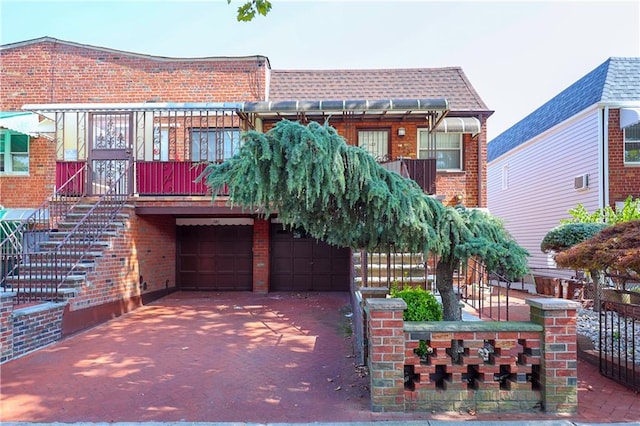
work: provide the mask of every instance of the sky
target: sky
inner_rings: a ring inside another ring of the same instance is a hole
[[[250,22],[236,22],[236,10],[245,0],[227,0],[171,1],[92,0],[70,1],[0,0],[0,45],[47,36],[79,43],[145,54],[172,57],[194,57],[267,55],[272,69],[324,69],[461,67],[471,83],[488,107],[495,112],[488,120],[488,141],[494,138],[586,74],[611,57],[640,56],[640,0],[610,1],[435,1],[342,1],[318,0],[296,1],[274,0],[271,13]]]

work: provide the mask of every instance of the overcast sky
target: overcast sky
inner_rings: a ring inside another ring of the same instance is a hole
[[[323,69],[443,67],[460,66],[489,108],[495,111],[488,123],[489,141],[612,56],[640,56],[640,1],[492,1],[273,1],[272,13],[248,23],[235,22],[235,9],[245,0],[233,0],[229,6],[226,0],[176,1],[60,1],[0,0],[0,43],[5,44],[47,36],[74,42],[146,54],[175,57],[230,56],[263,55],[269,58],[272,69]]]

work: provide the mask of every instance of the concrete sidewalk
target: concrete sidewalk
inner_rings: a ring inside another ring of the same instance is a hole
[[[366,422],[393,421],[399,424],[482,421],[486,424],[531,422],[564,425],[580,423],[636,422],[640,420],[640,396],[599,374],[597,368],[583,361],[578,361],[578,386],[579,412],[573,416],[558,417],[540,412],[524,414],[501,413],[472,415],[468,413],[372,413],[369,408],[369,379],[355,363],[348,318],[349,298],[348,293],[273,293],[263,296],[250,293],[196,293],[173,294],[131,313],[18,359],[3,364],[1,368],[0,419],[4,422],[96,422],[100,424],[135,424],[125,422],[150,422],[145,424],[194,424],[200,422],[240,422],[227,424],[317,424],[321,422]]]

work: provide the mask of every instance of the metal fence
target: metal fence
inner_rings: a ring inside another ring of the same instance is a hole
[[[636,391],[640,391],[640,304],[617,301],[605,300],[601,303],[599,327],[599,365],[600,373]],[[623,291],[619,292],[621,300],[632,297],[632,292]]]

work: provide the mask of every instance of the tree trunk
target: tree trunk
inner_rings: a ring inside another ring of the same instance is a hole
[[[443,321],[461,321],[461,312],[459,304],[459,298],[454,290],[453,277],[456,263],[450,260],[443,259],[436,265],[436,285],[442,299],[443,311]]]

